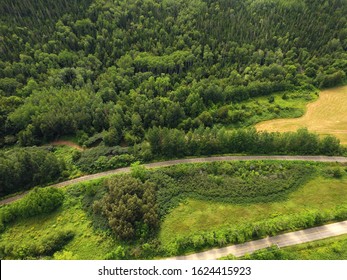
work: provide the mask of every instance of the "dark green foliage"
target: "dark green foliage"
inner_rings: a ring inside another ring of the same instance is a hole
[[[116,236],[122,240],[131,240],[137,238],[147,238],[158,228],[159,224],[155,194],[155,188],[153,184],[147,181],[143,183],[139,180],[132,177],[124,175],[125,176],[118,176],[111,179],[107,180],[106,184],[108,188],[108,192],[102,199],[94,203],[94,207],[95,211],[101,213],[107,217],[110,227]]]
[[[46,214],[50,213],[55,210],[62,205],[64,199],[64,195],[62,191],[58,189],[54,188],[36,188],[31,191],[23,198],[18,201],[12,203],[8,205],[5,205],[0,208],[0,223],[4,225],[8,224],[15,221],[19,219],[31,217],[42,214]]]
[[[12,144],[14,139],[18,139],[21,145],[30,146],[65,135],[84,135],[81,139],[88,146],[102,141],[109,146],[126,144],[130,146],[141,143],[148,129],[155,127],[195,129],[202,125],[209,127],[220,124],[236,126],[249,125],[260,119],[260,114],[246,108],[236,108],[241,101],[278,92],[286,92],[335,86],[346,82],[347,60],[346,1],[339,0],[321,1],[297,0],[290,1],[198,0],[191,1],[83,0],[12,1],[3,0],[0,5],[0,138],[0,145]],[[270,96],[268,117],[297,116],[302,112],[288,108],[277,107]],[[171,140],[168,145],[174,146]]]
[[[201,127],[195,130],[191,130],[187,133],[181,130],[155,127],[148,131],[146,138],[150,145],[152,154],[158,156],[170,157],[177,156],[204,155],[233,153],[266,154],[289,154],[312,155],[322,154],[329,155],[339,155],[342,151],[339,140],[332,136],[328,136],[320,140],[317,134],[308,132],[307,129],[300,129],[296,132],[276,133],[258,132],[254,129],[239,129],[228,131],[223,128],[219,129],[215,128],[211,129]]]
[[[51,140],[62,135],[76,134],[80,130],[90,131],[92,125],[99,130],[103,129],[106,116],[102,114],[97,114],[98,108],[102,107],[101,99],[97,97],[87,89],[75,91],[68,88],[60,90],[53,89],[40,91],[34,93],[26,99],[24,105],[11,114],[8,119],[8,126],[17,132],[21,132],[19,136],[20,145],[32,145],[36,139]]]
[[[37,258],[47,256],[52,256],[56,252],[61,250],[67,244],[73,239],[74,235],[73,231],[60,231],[58,230],[46,236],[38,241],[33,241],[28,244],[14,245],[10,243],[5,244],[0,246],[0,259],[26,259]]]
[[[6,152],[0,152],[0,196],[9,194],[28,189],[34,186],[47,184],[55,181],[60,178],[62,173],[65,168],[63,163],[59,162],[54,154],[43,148],[17,148]]]

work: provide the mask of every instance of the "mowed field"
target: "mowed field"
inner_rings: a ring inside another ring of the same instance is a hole
[[[318,100],[307,105],[307,111],[303,117],[292,119],[280,119],[261,122],[255,126],[258,131],[282,132],[289,131],[295,131],[300,128],[307,127],[309,131],[316,132],[321,135],[326,135],[330,134],[335,136],[340,139],[341,143],[347,145],[347,86],[336,88],[322,91]]]

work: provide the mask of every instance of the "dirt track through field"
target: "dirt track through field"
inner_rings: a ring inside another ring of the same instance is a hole
[[[347,86],[336,88],[322,91],[318,100],[307,105],[307,111],[303,117],[291,119],[278,119],[261,122],[255,126],[258,131],[280,132],[293,131],[303,127],[307,127],[309,131],[315,132],[321,135],[326,135],[330,134],[336,136],[341,142],[341,144],[347,144]]]
[[[171,166],[179,164],[196,163],[210,162],[223,161],[236,161],[259,160],[274,160],[303,161],[326,162],[330,162],[347,163],[347,157],[339,157],[317,156],[219,156],[217,157],[208,157],[198,158],[184,159],[174,160],[144,164],[145,168],[157,168]],[[126,173],[130,172],[130,167],[126,167],[99,173],[95,174],[87,175],[74,179],[55,184],[50,186],[59,188],[67,186],[72,184],[84,182],[91,180],[105,177],[111,175],[122,173]],[[8,198],[0,201],[0,205],[8,204],[21,198],[26,195],[27,191],[25,193]]]

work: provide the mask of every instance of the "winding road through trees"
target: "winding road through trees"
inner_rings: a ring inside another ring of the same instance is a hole
[[[329,162],[347,163],[347,157],[343,157],[315,156],[218,156],[214,157],[209,157],[195,158],[172,160],[152,163],[144,164],[145,168],[157,168],[171,166],[179,164],[196,163],[212,162],[221,161],[237,161],[260,160],[277,160],[300,161]],[[125,167],[112,170],[84,176],[74,179],[58,183],[50,186],[59,188],[67,186],[72,184],[84,182],[95,179],[97,179],[116,174],[122,173],[126,173],[130,172],[130,167]],[[17,200],[26,195],[27,191],[23,193],[12,197],[10,197],[0,201],[0,205],[8,204],[12,202]]]

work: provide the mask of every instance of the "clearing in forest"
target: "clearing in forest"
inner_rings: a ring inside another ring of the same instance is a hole
[[[291,131],[295,131],[300,128],[306,127],[311,131],[316,132],[321,135],[326,135],[330,134],[339,138],[342,144],[347,144],[347,86],[336,88],[322,91],[318,100],[307,105],[307,111],[303,117],[292,119],[281,119],[266,121],[260,123],[255,126],[258,131],[268,131],[272,132],[276,131],[280,132]]]

